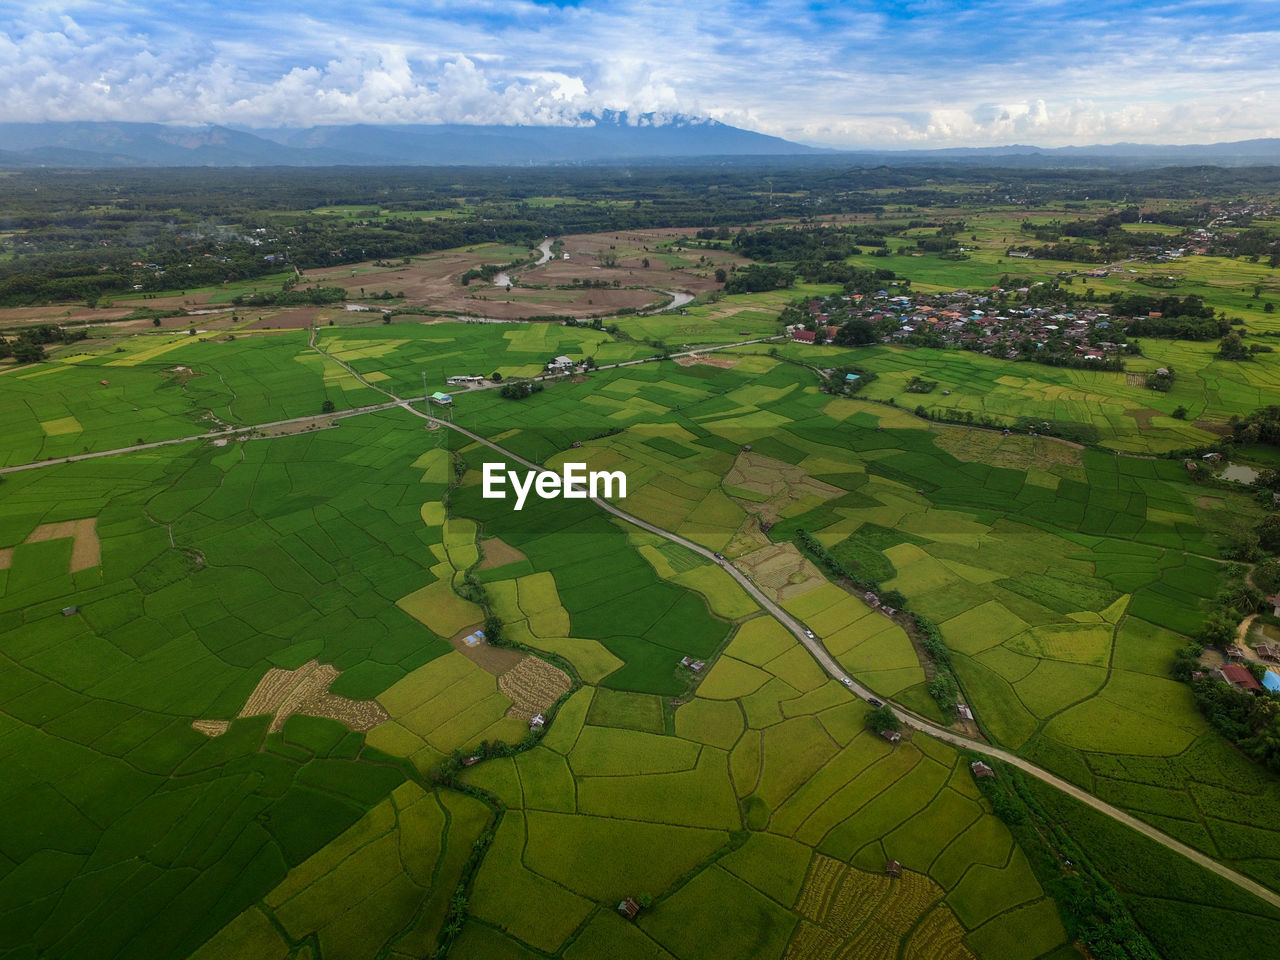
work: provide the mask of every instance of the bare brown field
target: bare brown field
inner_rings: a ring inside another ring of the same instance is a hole
[[[449,639],[453,647],[484,670],[495,676],[500,676],[518,665],[525,655],[519,651],[511,648],[495,647],[486,642],[468,646],[465,642],[465,638],[483,627],[479,622],[461,630]]]
[[[294,670],[287,670],[280,668],[271,668],[263,676],[237,716],[245,717],[263,714],[274,713],[287,694],[307,675],[320,666],[317,660],[311,660]]]
[[[214,720],[198,719],[191,722],[191,726],[196,730],[210,737],[214,737],[219,736],[227,732],[230,727],[230,721],[222,720]]]
[[[5,570],[10,569],[12,562],[13,548],[0,548],[0,570]]]
[[[376,700],[356,701],[329,692],[329,688],[340,673],[332,666],[313,659],[294,670],[271,668],[265,673],[237,716],[244,717],[266,714],[273,714],[269,730],[274,733],[282,730],[289,716],[299,714],[334,719],[357,731],[367,731],[390,718],[384,708]],[[200,720],[195,723],[217,723],[222,722]]]
[[[788,600],[821,586],[827,581],[816,566],[799,552],[792,543],[770,545],[740,557],[737,561],[737,566],[749,575],[769,598],[779,602]]]
[[[321,314],[332,312],[319,307],[300,307],[263,315],[247,325],[247,329],[262,329],[266,328],[281,329],[304,329],[314,324],[319,325]]]
[[[533,656],[525,656],[512,669],[498,677],[498,685],[503,694],[512,700],[512,705],[506,712],[506,716],[527,720],[547,710],[565,693],[571,689],[572,682],[566,673],[548,662]]]
[[[331,664],[317,664],[314,669],[303,675],[296,685],[286,693],[276,709],[272,722],[269,728],[270,732],[279,732],[290,715],[302,711],[303,704],[309,706],[326,692],[339,673]]]
[[[34,543],[63,539],[72,539],[73,543],[68,572],[72,573],[98,566],[100,562],[100,543],[96,530],[96,517],[42,524],[34,529],[25,542]],[[12,549],[0,550],[0,569],[8,569],[12,560]]]
[[[62,303],[28,307],[0,308],[0,326],[19,326],[46,323],[64,324],[69,323],[101,323],[116,320],[128,314],[133,308],[121,308],[117,307],[92,309],[83,305]]]
[[[28,537],[26,543],[44,542],[57,539],[70,538],[75,535],[77,520],[64,521],[39,525]]]
[[[982,463],[1021,470],[1032,468],[1047,469],[1050,465],[1071,468],[1062,475],[1083,481],[1087,478],[1083,468],[1082,447],[1053,438],[1013,434],[1006,436],[997,431],[977,430],[946,426],[934,426],[936,446],[961,461]]]
[[[734,487],[768,496],[768,501],[760,502],[736,498],[746,509],[769,521],[776,521],[793,504],[807,499],[815,506],[820,502],[841,497],[845,491],[830,484],[811,478],[802,468],[752,452],[741,452],[723,481],[726,488]]]
[[[743,521],[741,525],[723,551],[728,558],[734,559],[763,547],[769,546],[771,542],[766,534],[761,531],[757,517],[750,514]]]
[[[520,551],[499,538],[482,539],[479,544],[484,558],[477,569],[483,570],[495,568],[526,559],[525,555]]]
[[[675,358],[675,362],[682,366],[707,365],[724,369],[732,368],[738,364],[739,360],[726,356],[721,356],[717,354],[699,354],[692,356],[681,356]]]
[[[380,267],[369,262],[308,271],[302,285],[342,286],[353,300],[387,290],[404,296],[403,305],[429,304],[431,310],[501,319],[557,315],[581,317],[630,310],[659,308],[667,302],[666,290],[681,289],[696,294],[720,288],[713,275],[716,267],[746,262],[732,252],[689,250],[677,255],[688,263],[673,268],[657,252],[659,246],[696,232],[693,228],[676,230],[631,231],[567,236],[561,239],[570,259],[558,257],[538,266],[532,264],[510,270],[511,289],[478,279],[463,287],[460,278],[468,270],[503,258],[483,249],[445,251],[411,259],[411,264]],[[576,283],[606,281],[611,286],[572,289]],[[604,266],[599,257],[606,255],[615,258],[615,266]]]
[[[72,555],[70,563],[70,572],[76,572],[100,565],[100,543],[96,529],[96,516],[75,521]]]
[[[306,702],[301,709],[293,711],[311,716],[333,719],[344,724],[354,731],[366,732],[391,718],[385,709],[375,700],[352,700],[327,691]],[[279,723],[283,726],[283,717]]]

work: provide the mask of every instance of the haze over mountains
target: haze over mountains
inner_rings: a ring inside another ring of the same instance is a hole
[[[344,125],[248,130],[215,125],[180,126],[151,123],[101,122],[0,123],[0,167],[284,166],[533,165],[784,157],[873,164],[963,162],[996,166],[1041,167],[1280,164],[1280,138],[1199,145],[1147,145],[1126,143],[1049,148],[1021,145],[973,148],[839,151],[801,144],[733,127],[714,120],[685,117],[663,118],[607,113],[579,126],[407,125]]]

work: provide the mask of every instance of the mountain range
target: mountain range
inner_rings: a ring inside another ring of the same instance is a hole
[[[972,148],[843,151],[800,144],[706,119],[608,113],[601,116],[584,116],[578,126],[418,125],[335,125],[304,128],[243,129],[217,125],[181,126],[152,123],[74,121],[41,123],[0,123],[0,167],[297,166],[405,166],[589,164],[673,160],[689,161],[787,157],[822,163],[881,165],[924,163],[965,163],[1010,167],[1062,167],[1200,165],[1234,166],[1280,164],[1280,138],[1199,145],[1147,145],[1126,143],[1052,148],[1018,145]]]
[[[188,126],[120,122],[0,123],[0,166],[167,166],[502,165],[590,163],[615,160],[725,156],[809,155],[829,152],[708,120],[679,117],[659,122],[649,115],[631,118],[623,114],[608,114],[577,126],[413,125],[348,125],[246,130],[214,125]]]

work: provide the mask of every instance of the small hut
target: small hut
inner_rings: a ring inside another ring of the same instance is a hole
[[[970,763],[971,771],[975,779],[983,779],[995,776],[995,771],[983,761],[979,760]]]
[[[903,871],[901,863],[896,860],[886,860],[884,871],[887,876],[901,878]]]
[[[618,903],[617,910],[621,915],[630,920],[634,920],[640,911],[640,905],[633,897],[627,897]]]

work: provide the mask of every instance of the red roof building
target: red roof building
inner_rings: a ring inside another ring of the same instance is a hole
[[[1228,663],[1221,666],[1217,671],[1221,678],[1236,688],[1254,692],[1261,692],[1263,688],[1244,665]]]
[[[792,338],[794,341],[808,343],[815,343],[816,335],[813,331],[798,329],[793,331]]]

